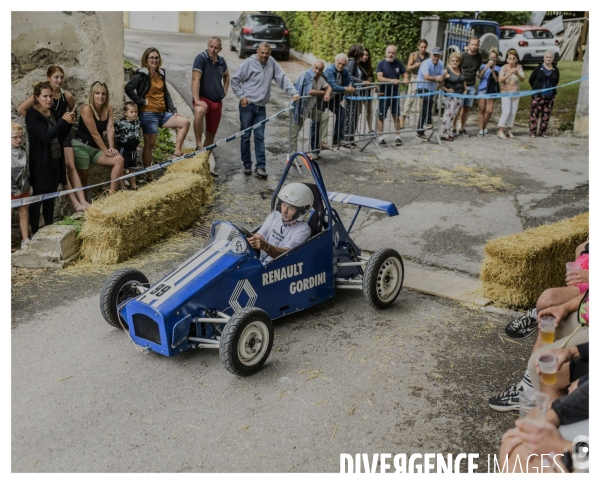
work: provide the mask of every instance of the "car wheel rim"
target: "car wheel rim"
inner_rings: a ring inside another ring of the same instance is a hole
[[[138,281],[129,281],[120,288],[117,294],[116,305],[119,306],[123,302],[138,295],[136,287],[141,283]]]
[[[249,324],[243,331],[240,337],[238,345],[238,355],[241,363],[246,366],[251,366],[259,362],[264,355],[268,347],[269,341],[269,332],[267,327],[262,321],[256,321]]]
[[[398,291],[401,281],[401,267],[398,259],[392,257],[385,260],[381,266],[378,273],[376,283],[376,289],[379,299],[383,302],[387,302],[394,298]]]

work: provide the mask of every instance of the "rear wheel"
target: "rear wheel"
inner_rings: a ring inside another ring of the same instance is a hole
[[[402,259],[398,252],[392,249],[380,249],[374,253],[368,262],[365,271],[363,282],[363,293],[365,297],[374,308],[385,308],[391,305],[399,295],[403,282],[404,271]]]
[[[121,318],[121,322],[119,322],[119,317],[117,311],[117,306],[130,299],[138,295],[137,286],[142,285],[148,285],[149,282],[145,275],[139,271],[134,269],[122,269],[112,274],[106,282],[101,293],[100,300],[100,305],[101,313],[107,323],[115,327],[128,329],[128,323]]]
[[[282,60],[285,61],[289,61],[290,56],[289,52],[286,52],[282,54]]]
[[[224,327],[220,342],[220,358],[226,369],[237,376],[248,376],[254,374],[263,366],[269,355],[273,344],[274,332],[272,323],[267,313],[259,308],[247,308],[234,314]]]
[[[229,45],[230,51],[235,51],[236,49],[234,45],[231,41],[230,39]]]

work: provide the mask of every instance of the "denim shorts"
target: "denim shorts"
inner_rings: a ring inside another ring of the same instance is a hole
[[[173,117],[173,113],[167,112],[139,112],[139,118],[142,129],[144,134],[158,134],[158,127],[163,127],[166,122],[172,117]]]
[[[474,104],[474,99],[472,98],[463,98],[462,101],[463,101],[462,105],[466,107],[470,107]],[[474,85],[472,86],[467,86],[467,90],[464,94],[472,95],[476,94],[476,89]]]

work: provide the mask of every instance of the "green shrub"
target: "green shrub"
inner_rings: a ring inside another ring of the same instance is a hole
[[[386,46],[392,44],[398,46],[398,58],[406,62],[409,54],[414,51],[421,34],[421,17],[437,15],[444,19],[460,17],[474,17],[474,12],[434,12],[384,11],[354,12],[338,11],[308,12],[304,11],[294,12],[275,12],[283,17],[290,32],[292,47],[301,52],[312,52],[316,57],[332,62],[336,54],[342,52],[347,53],[351,44],[362,43],[370,50],[373,63],[383,58]],[[528,22],[531,12],[481,12],[479,18],[497,21],[500,25],[511,24],[523,24]]]

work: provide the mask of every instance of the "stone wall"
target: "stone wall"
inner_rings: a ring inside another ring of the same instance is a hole
[[[40,81],[45,81],[47,68],[51,65],[59,65],[66,73],[64,87],[74,95],[78,108],[84,104],[91,84],[98,80],[107,83],[111,97],[111,103],[118,118],[125,98],[124,91],[123,58],[124,44],[123,12],[22,12],[12,11],[11,19],[11,118],[24,126],[24,120],[16,111],[17,106],[33,92],[33,83]],[[109,169],[97,168],[90,170],[90,183],[109,179]],[[55,215],[63,215],[73,210],[69,203],[62,202],[57,204]]]

